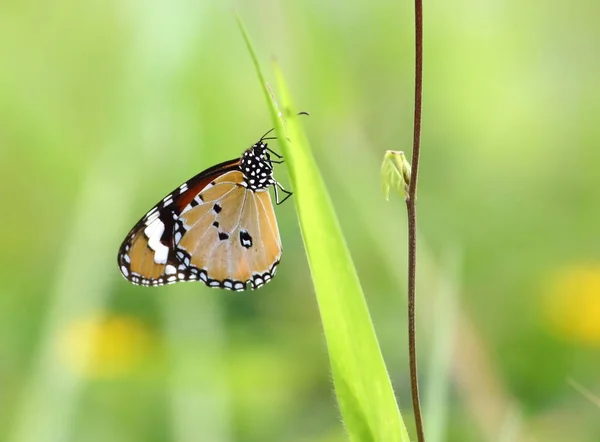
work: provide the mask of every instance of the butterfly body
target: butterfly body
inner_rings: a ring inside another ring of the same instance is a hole
[[[282,254],[282,247],[269,189],[273,186],[278,204],[278,188],[286,192],[273,176],[273,165],[267,145],[262,140],[246,150],[240,158],[222,163],[203,171],[177,188],[151,209],[132,229],[121,246],[118,256],[118,265],[123,276],[132,283],[147,286],[156,286],[184,281],[201,281],[210,287],[241,291],[248,288],[255,289],[270,281],[274,276]]]

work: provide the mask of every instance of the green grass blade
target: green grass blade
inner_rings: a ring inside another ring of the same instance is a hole
[[[437,298],[431,304],[434,308],[434,322],[432,344],[429,360],[426,408],[427,436],[427,442],[442,442],[448,439],[447,434],[447,423],[449,414],[452,361],[454,348],[455,324],[459,301],[461,266],[461,254],[459,249],[455,247],[448,247],[444,255],[442,269],[438,278]]]
[[[260,82],[264,90],[290,175],[300,225],[314,284],[328,347],[334,385],[343,420],[352,441],[410,441],[396,403],[390,380],[382,357],[358,278],[329,197],[306,138],[300,126],[281,72],[276,64],[275,73],[285,116],[285,124],[261,72],[259,64],[243,25],[238,17],[239,24],[256,67]]]

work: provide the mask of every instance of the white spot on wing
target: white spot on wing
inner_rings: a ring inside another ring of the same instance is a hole
[[[121,268],[121,270],[124,276],[129,276],[129,272],[126,266],[122,265]]]
[[[149,225],[145,228],[144,233],[148,240],[148,245],[151,249],[155,251],[154,258],[154,262],[157,264],[166,264],[168,255],[168,248],[160,242],[160,239],[164,233],[165,227],[164,223],[157,218]]]
[[[168,275],[172,275],[176,273],[177,271],[177,269],[172,265],[167,265],[165,269],[165,274]]]
[[[145,224],[148,225],[150,225],[154,220],[158,218],[159,214],[159,212],[157,211],[151,213],[146,216]]]

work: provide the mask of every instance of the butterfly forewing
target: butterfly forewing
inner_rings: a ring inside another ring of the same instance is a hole
[[[170,193],[151,209],[132,229],[121,246],[117,257],[119,268],[123,276],[131,282],[135,284],[155,286],[195,278],[186,267],[175,255],[173,234],[175,223],[184,208],[194,204],[196,196],[215,179],[230,170],[237,168],[239,160],[222,163],[199,174],[186,182]]]

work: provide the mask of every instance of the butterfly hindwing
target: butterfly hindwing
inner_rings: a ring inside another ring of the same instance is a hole
[[[281,246],[275,218],[267,214],[267,210],[274,211],[268,190],[252,191],[243,185],[243,175],[239,172],[231,172],[216,180],[212,187],[200,193],[203,203],[195,207],[184,209],[178,223],[182,233],[181,238],[176,244],[178,258],[189,264],[192,272],[197,272],[201,280],[210,286],[236,290],[259,287],[271,279],[281,256]],[[263,238],[268,241],[263,244]],[[274,231],[271,227],[274,222]]]

